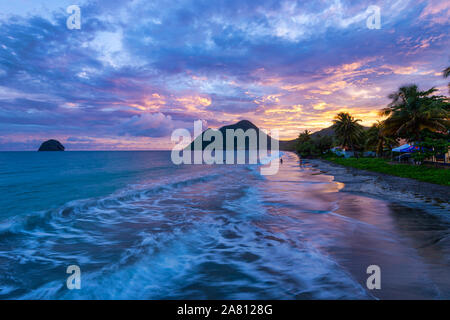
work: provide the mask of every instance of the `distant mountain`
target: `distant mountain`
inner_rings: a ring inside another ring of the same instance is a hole
[[[314,139],[318,139],[318,138],[327,136],[334,137],[335,135],[334,129],[331,127],[333,126],[329,126],[329,127],[322,129],[311,134],[311,138]],[[290,150],[294,150],[298,142],[298,138],[285,142],[289,142],[289,147],[293,147],[294,148]],[[368,127],[363,126],[363,130],[367,130],[370,128]]]
[[[298,142],[298,138],[290,140],[279,141],[280,145],[280,150],[293,151],[296,147]],[[329,136],[334,136],[334,131],[332,127],[331,126],[326,128],[325,128],[311,134],[311,139],[316,139],[320,137]]]
[[[311,134],[311,137],[314,138],[328,136],[333,136],[335,135],[334,130],[332,127],[332,126],[325,128],[315,132]]]
[[[241,129],[245,131],[249,129],[255,129],[258,134],[258,140],[259,138],[259,133],[260,129],[255,125],[251,122],[247,120],[243,120],[231,125],[224,126],[218,129],[222,133],[224,141],[223,144],[223,149],[226,149],[226,143],[225,139],[226,129],[235,129],[233,130]],[[290,140],[279,140],[279,149],[285,151],[294,151],[298,142],[298,138]],[[311,134],[311,139],[316,139],[320,137],[329,136],[334,136],[335,134],[332,126],[322,129]],[[204,135],[207,131],[213,129],[207,129],[190,144],[186,149],[194,150],[195,141],[202,140]],[[203,141],[202,146],[202,151],[207,146],[214,141],[214,137],[211,141]],[[269,135],[267,138],[268,144],[268,149],[270,149],[270,141],[272,139]],[[246,142],[245,149],[248,150],[249,148],[247,140]],[[367,127],[362,127],[366,130],[370,128]],[[235,146],[236,144],[236,138],[235,140]]]
[[[297,139],[292,139],[294,140],[280,140],[279,142],[279,146],[280,150],[287,151],[294,151],[297,143]]]
[[[334,136],[335,134],[334,130],[331,125],[330,127],[325,128],[315,132],[311,134],[311,136],[313,139],[315,138],[327,136]],[[370,129],[370,127],[362,126],[362,129],[366,131]]]
[[[52,139],[44,142],[43,142],[38,150],[39,151],[64,151],[65,149],[65,148],[59,141]]]
[[[257,136],[257,144],[259,147],[259,141],[260,129],[255,125],[251,122],[247,120],[242,120],[234,124],[224,126],[218,129],[222,134],[223,139],[223,143],[222,150],[225,150],[227,148],[226,139],[226,130],[229,129],[238,130],[236,129],[241,129],[245,132],[249,129],[255,129]],[[212,129],[207,129],[192,142],[186,149],[197,150],[194,146],[197,144],[201,145],[203,151],[210,143],[214,142],[214,136],[211,141],[204,141],[204,137],[205,133]],[[294,149],[286,149],[286,147],[289,147],[289,141],[279,141],[280,150],[292,150]],[[270,149],[272,144],[272,140],[274,141],[276,140],[267,135],[263,132],[261,132],[262,135],[266,135],[268,149]],[[251,149],[250,148],[247,138],[245,144],[245,150]],[[235,138],[234,148],[236,151],[237,138]]]

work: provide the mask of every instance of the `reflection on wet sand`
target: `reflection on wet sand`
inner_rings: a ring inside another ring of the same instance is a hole
[[[424,298],[437,299],[450,297],[450,277],[446,276],[450,269],[450,222],[431,212],[435,210],[434,206],[417,208],[417,204],[410,206],[400,201],[396,203],[366,194],[345,192],[340,191],[345,184],[334,180],[333,176],[320,171],[320,167],[314,167],[306,162],[296,173],[283,167],[284,171],[272,179],[271,183],[266,185],[265,200],[267,205],[275,194],[278,201],[293,209],[283,211],[274,203],[269,211],[284,219],[289,219],[289,226],[278,227],[276,232],[283,232],[289,237],[294,237],[295,232],[301,233],[308,242],[331,257],[342,267],[349,272],[354,279],[363,286],[367,278],[366,267],[373,264],[380,266],[382,271],[382,289],[370,291],[370,295],[384,299],[413,299]]]

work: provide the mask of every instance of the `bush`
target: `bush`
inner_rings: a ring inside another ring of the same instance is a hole
[[[305,157],[316,156],[320,155],[320,151],[317,147],[313,141],[309,141],[302,143],[297,146],[297,151],[300,155],[301,157]]]
[[[372,158],[339,158],[335,156],[333,157],[326,157],[325,159],[341,165],[392,175],[401,177],[410,178],[422,181],[438,184],[450,186],[450,169],[438,168],[424,166],[420,166],[404,164],[394,164],[388,163],[386,159]]]
[[[299,143],[296,148],[297,153],[298,153],[303,157],[314,157],[319,156],[327,152],[332,146],[333,142],[333,138],[329,136],[322,136],[324,137],[319,136],[315,138],[305,138],[305,134],[301,134],[302,138],[303,139],[299,139]]]

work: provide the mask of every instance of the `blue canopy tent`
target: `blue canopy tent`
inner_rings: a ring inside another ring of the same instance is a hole
[[[400,146],[391,150],[394,152],[412,152],[420,150],[418,146],[414,146],[409,144],[405,144],[401,146]]]
[[[403,155],[398,156],[398,160],[400,161],[401,157],[405,155],[405,156],[410,154],[411,153],[416,152],[420,150],[420,147],[408,144],[404,144],[404,145],[392,149],[392,152],[396,152],[403,153],[405,154]]]

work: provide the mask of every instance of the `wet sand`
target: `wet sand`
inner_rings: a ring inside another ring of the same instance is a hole
[[[370,262],[382,266],[382,290],[372,291],[373,297],[380,299],[448,299],[450,295],[450,278],[447,274],[450,270],[450,218],[449,191],[448,187],[342,166],[322,160],[306,160],[304,171],[310,166],[318,170],[320,175],[330,176],[334,182],[343,186],[339,191],[341,200],[339,208],[335,213],[361,223],[339,236],[335,233],[332,241],[336,246],[326,250],[362,284],[366,275],[361,273],[361,266],[366,265]],[[365,228],[364,224],[371,225],[375,229]]]
[[[354,168],[344,166],[324,160],[315,159],[313,160],[307,160],[311,165],[315,167],[325,174],[329,174],[334,176],[334,180],[345,184],[343,191],[358,193],[362,193],[375,196],[394,201],[409,202],[419,203],[423,202],[436,204],[438,207],[450,209],[450,187],[419,181],[413,179],[405,178]]]

